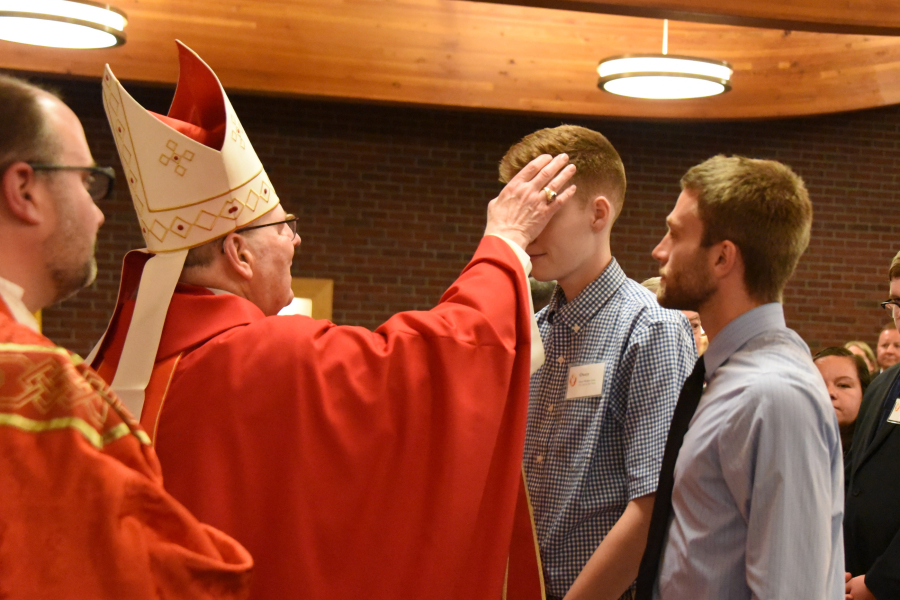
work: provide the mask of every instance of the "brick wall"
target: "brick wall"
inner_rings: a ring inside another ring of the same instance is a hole
[[[499,190],[495,165],[508,146],[536,128],[560,124],[562,119],[333,103],[237,95],[231,99],[287,210],[300,216],[303,241],[294,264],[295,276],[330,278],[335,280],[334,321],[375,327],[396,311],[431,307],[469,259],[482,233],[486,204]],[[784,298],[788,321],[814,349],[859,337],[873,343],[886,317],[876,303],[887,296],[886,267],[898,248],[898,174],[900,167],[900,106],[848,114],[795,120],[695,124],[574,119],[568,121],[603,131],[622,154],[630,182],[625,208],[613,232],[613,251],[630,277],[639,280],[656,274],[656,264],[648,254],[664,233],[664,220],[679,192],[678,180],[687,168],[718,152],[779,159],[791,165],[807,182],[816,210],[812,241]],[[129,249],[143,246],[125,187],[121,184],[117,199],[101,204],[107,219],[98,239],[99,281],[72,299],[45,311],[45,333],[60,343],[84,354],[102,332],[114,303],[121,256]],[[102,110],[98,82],[52,80],[83,121],[97,163],[119,165]],[[172,89],[129,86],[134,96],[149,109],[165,113]]]

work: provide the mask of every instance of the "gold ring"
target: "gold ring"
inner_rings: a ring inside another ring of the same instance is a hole
[[[558,194],[552,190],[548,187],[544,187],[543,190],[547,197],[546,201],[548,205],[554,202]]]

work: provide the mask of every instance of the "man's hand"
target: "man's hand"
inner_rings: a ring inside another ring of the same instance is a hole
[[[552,216],[575,192],[575,185],[565,187],[575,172],[575,165],[568,165],[568,155],[562,154],[552,158],[548,155],[540,155],[523,168],[504,188],[497,197],[489,203],[485,234],[501,235],[525,249],[538,236]],[[554,194],[548,194],[544,188],[548,188]]]
[[[849,572],[845,574],[846,587],[845,591],[846,595],[846,600],[877,600],[864,583],[865,575],[861,575],[853,578]]]

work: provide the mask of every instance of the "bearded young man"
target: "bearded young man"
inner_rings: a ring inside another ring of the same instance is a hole
[[[626,184],[624,166],[612,144],[598,132],[568,125],[535,131],[509,149],[500,166],[501,181],[512,180],[536,155],[565,152],[577,169],[573,180],[579,190],[526,249],[532,261],[535,279],[558,281],[548,307],[537,314],[538,325],[548,360],[532,377],[524,465],[533,506],[548,598],[629,599],[646,538],[667,428],[682,384],[697,356],[688,322],[680,313],[660,308],[655,298],[636,282],[628,279],[611,253],[610,238],[613,225],[623,208]]]
[[[808,243],[813,210],[802,180],[784,165],[773,161],[717,156],[690,169],[682,180],[682,193],[667,220],[668,232],[652,253],[661,265],[660,303],[667,307],[699,312],[710,343],[682,390],[667,441],[658,497],[638,580],[639,600],[698,598],[783,598],[840,600],[844,597],[842,521],[843,498],[841,445],[835,414],[823,382],[802,339],[785,325],[781,303],[783,289]]]
[[[95,202],[104,199],[112,189],[113,170],[95,166],[78,117],[56,96],[16,79],[0,75],[0,225],[0,403],[0,597],[5,599],[120,598],[155,600],[162,597],[224,599],[247,597],[252,559],[242,547],[223,533],[201,524],[163,489],[159,463],[148,437],[108,386],[79,358],[40,335],[33,313],[71,296],[95,279],[94,245],[103,216]]]

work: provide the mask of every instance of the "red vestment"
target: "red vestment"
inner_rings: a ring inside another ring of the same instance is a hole
[[[167,488],[201,519],[234,536],[249,549],[257,565],[251,595],[254,599],[499,600],[503,595],[505,573],[520,574],[531,565],[528,598],[542,598],[531,528],[516,526],[517,536],[527,551],[511,551],[526,420],[530,357],[530,308],[527,284],[515,255],[500,238],[485,237],[471,263],[432,311],[398,313],[375,331],[296,316],[265,317],[253,303],[233,295],[215,295],[203,288],[180,285],[170,305],[141,421],[152,434],[166,476]],[[96,363],[102,377],[112,380],[134,304],[130,298],[147,255],[133,254],[126,259],[119,305]],[[510,581],[510,597],[526,586]]]
[[[200,523],[163,489],[159,463],[148,437],[107,386],[85,363],[39,334],[14,321],[5,303],[0,299],[0,599],[117,599],[142,600],[246,598],[252,564],[249,553],[227,535]]]

